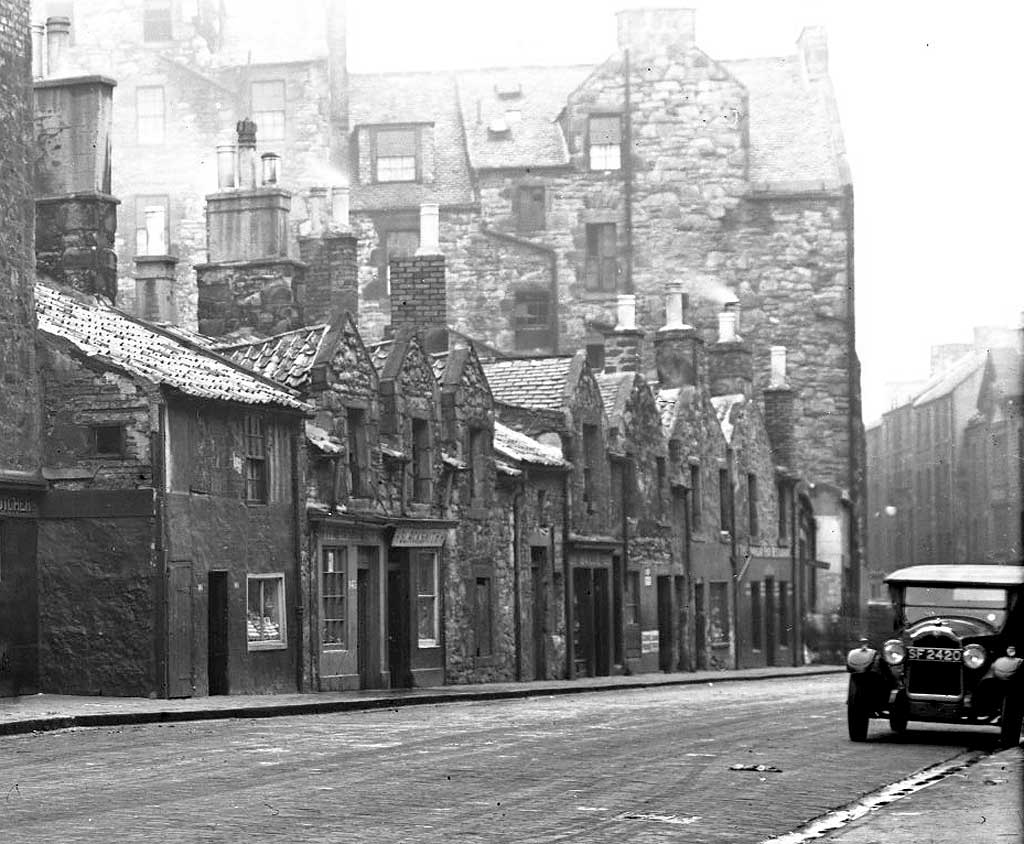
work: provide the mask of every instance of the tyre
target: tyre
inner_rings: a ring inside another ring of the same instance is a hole
[[[1000,723],[1000,747],[1005,748],[1016,747],[1020,742],[1022,726],[1024,719],[1024,695],[1018,690],[1011,690],[1006,693],[1002,705]]]
[[[901,693],[896,696],[890,710],[889,721],[890,727],[892,731],[898,734],[903,734],[907,729],[909,718],[909,707],[907,699],[905,695]]]
[[[847,719],[849,739],[855,742],[861,742],[866,741],[870,716],[870,711],[867,705],[865,692],[851,678],[850,683],[847,704]]]

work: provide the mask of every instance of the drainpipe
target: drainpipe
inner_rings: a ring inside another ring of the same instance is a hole
[[[296,575],[296,587],[299,591],[296,607],[297,634],[295,638],[296,646],[296,686],[298,691],[305,691],[304,674],[305,676],[304,654],[308,651],[312,659],[312,648],[303,648],[307,633],[304,594],[311,600],[312,592],[312,583],[307,571],[305,590],[303,582],[306,569],[303,550],[303,516],[300,502],[304,501],[302,486],[302,476],[299,456],[302,450],[303,420],[299,416],[299,430],[293,437],[291,461],[292,486],[293,546]],[[312,661],[310,667],[310,677],[312,677]]]
[[[734,668],[739,670],[739,639],[738,622],[739,610],[738,605],[740,576],[738,570],[736,520],[735,494],[733,478],[734,468],[734,453],[730,446],[727,450],[728,509],[730,540],[730,563],[732,578],[732,631]]]
[[[151,445],[151,452],[154,494],[155,498],[154,505],[155,522],[154,527],[156,569],[158,573],[155,586],[156,596],[157,632],[154,638],[154,654],[158,672],[157,683],[159,696],[165,699],[169,697],[167,646],[169,637],[167,613],[167,580],[168,576],[166,524],[165,511],[168,487],[168,412],[165,402],[158,403],[158,431]]]
[[[624,186],[625,240],[624,293],[634,293],[633,276],[633,238],[632,225],[633,191],[632,140],[631,90],[631,71],[630,52],[628,48],[624,50],[624,101],[623,144],[625,151],[622,162]]]
[[[683,487],[683,500],[684,516],[682,545],[683,555],[683,567],[685,583],[685,591],[686,609],[684,629],[684,663],[688,670],[694,670],[695,664],[691,639],[693,628],[692,610],[693,606],[692,561],[691,557],[692,551],[691,500],[692,491],[687,487]]]
[[[562,484],[563,499],[562,528],[563,539],[562,546],[564,617],[565,629],[566,676],[569,680],[574,678],[574,655],[572,593],[573,589],[570,553],[570,520],[571,516],[570,499],[572,470],[563,473]]]
[[[522,639],[521,606],[521,523],[520,508],[524,499],[525,478],[520,478],[519,487],[513,496],[512,517],[513,569],[513,591],[514,633],[515,661],[515,678],[517,682],[522,680]]]
[[[859,424],[861,417],[861,401],[858,394],[860,366],[856,351],[854,249],[854,198],[852,185],[848,184],[843,188],[843,208],[846,226],[846,244],[847,288],[846,305],[849,324],[849,359],[856,364],[848,368],[849,409],[848,414],[848,457],[850,469],[849,488],[852,500],[856,502],[856,506],[851,508],[849,547],[851,566],[853,570],[852,587],[855,594],[849,604],[855,621],[860,619],[860,593],[862,568],[861,549],[861,520],[865,503],[861,496],[862,489],[859,483],[863,471],[861,430]]]

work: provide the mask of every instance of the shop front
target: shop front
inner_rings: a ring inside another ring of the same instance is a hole
[[[606,676],[612,673],[614,654],[614,613],[613,554],[620,546],[612,542],[596,542],[575,538],[569,554],[571,573],[569,603],[570,613],[572,676]]]
[[[37,541],[38,498],[43,486],[9,477],[5,472],[0,474],[0,697],[32,694],[38,691],[38,610]]]

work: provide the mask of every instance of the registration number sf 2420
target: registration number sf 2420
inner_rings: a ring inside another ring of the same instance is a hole
[[[962,649],[952,648],[910,647],[908,650],[908,657],[913,660],[930,661],[960,661],[962,657]]]

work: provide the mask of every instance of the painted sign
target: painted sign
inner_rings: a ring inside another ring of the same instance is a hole
[[[447,537],[447,530],[443,529],[400,527],[396,530],[391,542],[391,547],[442,547]]]
[[[656,629],[642,631],[641,636],[641,654],[657,653],[659,650],[659,631]]]
[[[0,515],[36,515],[36,504],[30,499],[25,497],[13,495],[4,495],[0,497]]]

